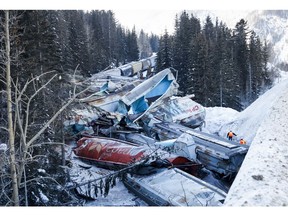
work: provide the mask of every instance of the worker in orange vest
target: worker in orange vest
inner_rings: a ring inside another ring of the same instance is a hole
[[[237,136],[235,133],[230,130],[227,134],[227,138],[232,141],[233,136]]]
[[[241,145],[246,144],[246,142],[242,137],[240,140],[240,144],[243,144]]]

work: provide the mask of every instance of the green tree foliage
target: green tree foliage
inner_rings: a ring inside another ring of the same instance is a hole
[[[190,46],[193,40],[196,38],[200,31],[200,21],[192,15],[191,19],[188,14],[184,11],[181,15],[178,22],[178,20],[176,20],[175,29],[175,34],[173,46],[173,67],[178,70],[179,78],[178,83],[179,81],[180,89],[185,95],[187,92],[188,85],[187,81],[189,78],[189,68],[190,70],[188,63],[191,50]]]
[[[139,34],[139,36],[137,42],[139,49],[139,55],[140,59],[143,59],[151,56],[152,54],[152,50],[148,34],[146,34],[142,29]]]
[[[189,15],[184,11],[175,19],[175,32],[173,36],[172,47],[172,59],[165,60],[164,57],[167,53],[161,44],[165,40],[161,37],[158,55],[158,64],[164,65],[166,64],[178,70],[178,81],[182,93],[187,94],[195,94],[195,100],[205,106],[221,106],[230,107],[239,111],[246,107],[256,99],[273,83],[274,74],[267,68],[269,53],[266,43],[263,45],[259,38],[253,31],[249,31],[245,20],[241,19],[235,26],[234,30],[228,29],[224,23],[217,21],[213,24],[212,19],[208,16],[205,21],[203,27],[201,27],[199,19],[193,16],[193,14]],[[169,34],[164,36],[168,38]],[[163,68],[158,65],[159,69]]]
[[[152,33],[150,37],[149,36],[149,40],[152,51],[152,52],[156,53],[154,52],[158,52],[159,48],[159,36]]]
[[[247,23],[248,22],[243,19],[241,19],[236,25],[236,27],[234,31],[234,35],[233,39],[235,42],[235,47],[234,52],[235,50],[235,56],[236,70],[239,74],[239,82],[241,90],[241,96],[242,100],[245,104],[248,98],[249,80],[249,68],[248,55],[247,34]]]
[[[157,71],[160,71],[166,68],[168,68],[172,66],[172,36],[169,36],[169,35],[166,29],[165,32],[163,36],[162,35],[159,41],[159,51],[157,57],[157,62],[156,67],[157,65]]]
[[[126,60],[125,64],[126,63],[139,60],[139,51],[137,43],[137,36],[136,32],[135,27],[131,30],[133,31],[127,30],[126,45],[127,49],[126,50],[126,56],[127,56]]]
[[[116,63],[120,59],[124,57],[121,54],[121,49],[125,48],[122,46],[123,42],[123,36],[125,37],[122,32],[122,28],[117,27],[113,12],[111,11],[96,11],[94,10],[87,14],[86,13],[87,27],[87,31],[89,46],[89,52],[92,74],[100,71],[112,64],[112,65]]]
[[[68,45],[69,49],[68,54],[68,63],[68,70],[74,71],[74,70],[79,64],[79,69],[83,75],[87,75],[89,71],[89,67],[88,46],[87,35],[85,30],[84,21],[84,12],[82,11],[72,11],[68,14],[70,21],[68,27],[69,34],[68,39]]]

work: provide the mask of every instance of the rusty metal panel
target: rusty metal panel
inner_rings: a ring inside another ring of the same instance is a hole
[[[140,161],[143,157],[148,155],[150,151],[147,147],[143,147],[130,144],[129,145],[124,142],[106,138],[83,138],[78,141],[78,147],[74,149],[74,153],[79,157],[88,159],[100,162],[104,162],[114,164],[128,165],[134,162]]]

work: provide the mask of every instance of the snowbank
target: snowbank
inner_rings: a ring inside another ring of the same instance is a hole
[[[243,117],[230,125],[238,129],[238,134],[245,133],[247,138],[249,127],[251,131],[248,136],[250,140],[255,136],[255,138],[251,144],[250,148],[236,178],[229,191],[225,201],[225,206],[288,206],[288,174],[287,170],[288,166],[288,137],[286,136],[288,132],[288,82],[286,80],[281,83],[270,90],[244,111],[239,114]],[[241,121],[243,127],[241,131]],[[260,126],[257,131],[258,125]]]
[[[237,140],[240,140],[240,138],[244,138],[247,142],[248,145],[250,145],[254,138],[256,134],[258,129],[262,123],[264,119],[266,119],[270,112],[273,106],[281,95],[285,94],[285,91],[288,87],[288,80],[286,79],[280,83],[276,85],[262,95],[248,107],[244,111],[240,112],[236,119],[232,120],[232,121],[225,124],[220,128],[219,133],[220,136],[225,137],[227,133],[230,129],[237,134]]]
[[[220,130],[221,126],[233,121],[236,119],[239,113],[239,112],[235,110],[230,108],[220,107],[207,107],[205,108],[206,112],[205,123],[205,128],[204,126],[203,131],[211,134],[218,134],[219,130]]]

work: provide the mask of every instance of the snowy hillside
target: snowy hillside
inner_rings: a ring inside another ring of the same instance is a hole
[[[188,10],[187,12],[190,14],[192,14],[200,19],[201,23],[201,25],[204,25],[206,17],[209,15],[215,24],[216,19],[217,17],[219,22],[221,21],[225,23],[227,26],[228,27],[232,29],[235,27],[236,23],[240,21],[241,18],[245,19],[249,13],[253,12],[252,11],[244,10]]]
[[[239,121],[234,122],[235,129],[241,129],[241,133],[245,132],[251,140],[254,135],[255,137],[250,146],[250,148],[233,184],[232,184],[225,201],[226,206],[288,206],[288,176],[287,172],[288,162],[288,140],[287,136],[288,130],[287,123],[288,125],[288,79],[281,83],[270,90],[244,111],[239,114]]]
[[[287,73],[282,71],[280,79],[275,82],[274,87],[269,90],[262,95],[255,101],[251,105],[241,112],[237,112],[237,111],[230,108],[218,107],[206,107],[206,117],[205,119],[206,125],[203,129],[205,132],[218,135],[225,138],[228,131],[233,130],[238,136],[234,139],[238,141],[242,138],[246,140],[248,145],[250,145],[254,138],[256,134],[258,129],[264,120],[269,114],[274,105],[282,94],[284,94],[288,84],[288,78]]]
[[[288,41],[288,10],[285,11],[281,10],[276,11],[273,10],[269,11],[255,11],[247,16],[248,24],[260,37],[263,41],[265,38],[269,44],[270,42],[272,48],[271,59],[271,63],[276,64],[283,62],[288,62],[288,53],[286,48]]]
[[[288,180],[287,170],[288,164],[288,140],[287,136],[288,130],[288,81],[287,77],[282,77],[282,80],[260,97],[246,109],[239,113],[228,108],[212,107],[206,109],[207,116],[205,129],[209,132],[214,133],[219,132],[220,136],[225,137],[227,133],[230,129],[236,133],[238,141],[242,137],[248,141],[247,143],[250,147],[245,159],[229,191],[225,201],[225,206],[288,206],[288,188],[287,190]]]
[[[237,135],[237,140],[240,140],[240,138],[244,138],[249,145],[253,141],[258,129],[262,123],[264,119],[268,116],[271,110],[278,99],[282,94],[285,94],[285,91],[288,87],[288,80],[286,79],[269,90],[262,95],[253,103],[248,107],[237,115],[234,120],[222,125],[222,126],[219,130],[219,135],[225,137],[228,131],[230,130],[234,131]]]

